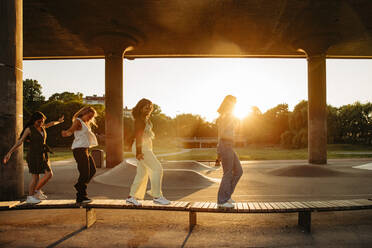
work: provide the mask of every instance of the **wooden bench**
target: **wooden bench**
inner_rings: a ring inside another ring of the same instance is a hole
[[[86,228],[88,228],[96,222],[96,213],[94,209],[98,208],[105,209],[135,209],[150,210],[173,211],[184,211],[189,212],[189,228],[191,232],[197,222],[197,212],[215,213],[298,213],[298,225],[308,232],[311,231],[311,212],[338,211],[372,209],[372,201],[367,199],[340,200],[320,201],[305,201],[283,202],[238,202],[233,209],[224,209],[218,208],[216,203],[212,202],[194,202],[194,203],[179,201],[174,201],[169,205],[161,205],[155,204],[151,200],[142,201],[142,206],[136,206],[126,203],[125,200],[101,199],[96,199],[88,204],[76,204],[74,200],[45,200],[38,204],[28,204],[24,202],[14,201],[0,202],[0,210],[16,210],[41,209],[86,208]]]

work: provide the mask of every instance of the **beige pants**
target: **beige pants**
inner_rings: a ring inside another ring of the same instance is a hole
[[[151,186],[150,195],[157,198],[162,196],[162,192],[161,188],[162,186],[163,170],[162,166],[152,151],[143,151],[144,159],[139,161],[137,165],[137,172],[131,187],[130,196],[134,197],[138,199],[144,199],[145,194],[148,180],[148,176],[150,178]]]

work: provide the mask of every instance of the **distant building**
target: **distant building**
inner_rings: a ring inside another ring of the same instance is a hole
[[[127,106],[125,106],[123,113],[124,118],[132,118],[132,111],[130,108],[129,110]]]
[[[94,96],[87,96],[84,98],[83,99],[83,103],[88,104],[94,105],[95,104],[105,105],[105,98],[104,94],[103,96],[92,95]]]

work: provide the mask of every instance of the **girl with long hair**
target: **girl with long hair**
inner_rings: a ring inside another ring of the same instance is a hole
[[[241,164],[238,157],[236,153],[233,149],[234,141],[234,130],[238,123],[237,119],[234,117],[233,112],[236,102],[236,97],[231,95],[227,95],[218,109],[219,117],[217,121],[218,129],[218,144],[217,149],[218,157],[221,161],[223,170],[223,175],[219,189],[217,202],[219,207],[224,208],[234,208],[234,202],[231,197],[240,178],[243,172]]]
[[[158,204],[167,205],[171,202],[165,198],[162,193],[162,187],[163,169],[161,164],[152,151],[152,139],[154,138],[154,134],[152,130],[152,124],[149,118],[153,110],[153,104],[149,99],[142,98],[132,110],[132,114],[135,121],[134,127],[135,131],[135,140],[132,147],[132,150],[138,161],[137,168],[137,172],[131,187],[129,195],[125,202],[135,205],[140,205],[142,204],[136,200],[143,200],[145,195],[148,178],[150,178],[151,186],[151,190],[146,192],[153,198],[153,202]]]
[[[89,148],[93,147],[98,145],[97,139],[95,135],[91,130],[91,124],[96,126],[95,119],[97,112],[93,107],[89,106],[85,106],[75,113],[72,119],[72,123],[71,127],[67,130],[62,131],[62,136],[65,137],[72,136],[70,135],[74,134],[74,138],[72,146],[73,155],[77,163],[77,167],[79,172],[79,176],[78,181],[74,186],[77,191],[76,196],[76,203],[88,203],[92,201],[87,196],[87,186],[90,181],[96,172],[96,167],[94,161],[92,157],[89,153]]]
[[[47,197],[41,189],[52,177],[53,175],[49,159],[48,152],[52,152],[46,144],[47,134],[45,129],[61,123],[64,121],[64,116],[60,117],[58,121],[53,121],[45,124],[46,116],[41,112],[36,112],[31,115],[30,120],[29,120],[22,131],[19,139],[4,157],[3,162],[5,165],[9,160],[12,153],[25,141],[29,141],[29,151],[27,152],[26,159],[29,171],[32,175],[32,178],[29,185],[29,193],[26,200],[27,203],[38,203],[42,200],[48,199]],[[45,174],[40,180],[40,174]]]

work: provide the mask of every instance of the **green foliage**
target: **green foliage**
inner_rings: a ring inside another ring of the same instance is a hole
[[[257,107],[253,107],[250,115],[245,118],[242,122],[242,135],[247,138],[248,143],[253,144],[277,144],[280,142],[281,136],[288,128],[288,118],[289,112],[287,104],[280,104],[275,107],[268,110],[263,114],[261,112]]]
[[[287,126],[289,130],[285,132],[281,135],[280,142],[281,145],[286,148],[294,148],[298,149],[307,147],[308,141],[308,116],[307,112],[308,105],[307,101],[303,100],[295,106],[293,112],[288,114],[288,126]]]
[[[217,135],[217,127],[215,123],[210,123],[204,120],[201,116],[197,115],[189,114],[180,114],[182,115],[177,115],[172,122],[173,122],[174,130],[175,132],[175,136],[180,137],[216,137]]]
[[[343,143],[360,144],[372,144],[372,104],[370,103],[362,104],[357,102],[353,104],[345,105],[339,108],[338,113],[339,125],[340,135],[340,139]]]
[[[68,102],[72,101],[81,102],[82,104],[83,100],[83,94],[79,92],[77,93],[65,92],[61,92],[63,93],[56,93],[49,97],[48,101],[57,101]]]
[[[41,105],[45,102],[45,98],[42,94],[42,87],[38,82],[37,80],[27,79],[23,81],[23,101],[24,117],[24,121],[25,123],[29,119],[33,112],[37,111]]]

